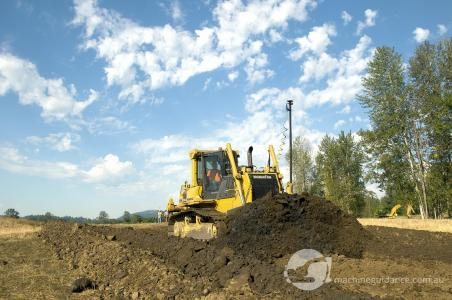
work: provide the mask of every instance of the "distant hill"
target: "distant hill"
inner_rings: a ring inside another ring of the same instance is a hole
[[[152,218],[157,218],[157,214],[158,210],[146,210],[144,211],[132,213],[132,215],[135,214],[147,219]]]

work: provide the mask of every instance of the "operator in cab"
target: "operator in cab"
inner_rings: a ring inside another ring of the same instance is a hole
[[[210,189],[214,191],[218,190],[221,180],[221,170],[219,169],[218,162],[214,160],[211,161],[207,163],[207,177],[209,181],[209,185]]]

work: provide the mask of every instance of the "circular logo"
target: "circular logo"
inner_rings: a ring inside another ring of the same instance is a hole
[[[324,257],[319,251],[312,249],[302,249],[293,254],[285,267],[284,276],[287,282],[291,283],[299,289],[308,291],[316,289],[323,285],[325,283],[331,282],[330,274],[332,262],[332,257]]]

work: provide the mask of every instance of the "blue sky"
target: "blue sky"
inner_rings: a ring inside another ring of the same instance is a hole
[[[361,79],[366,73],[366,66],[376,46],[393,46],[407,60],[419,43],[426,40],[433,42],[452,36],[452,1],[318,1],[311,0],[237,1],[94,1],[90,0],[32,1],[0,1],[0,168],[0,212],[12,207],[23,215],[50,212],[54,214],[94,217],[103,209],[112,217],[119,217],[125,209],[132,212],[150,209],[164,209],[168,197],[177,195],[180,186],[189,176],[188,151],[193,148],[218,148],[229,142],[243,154],[250,144],[255,147],[255,164],[264,166],[267,145],[281,146],[281,129],[287,124],[286,99],[294,99],[294,135],[302,135],[310,142],[314,150],[325,134],[335,135],[342,130],[354,132],[369,125],[366,115],[354,98],[361,88]],[[283,171],[287,178],[287,163],[280,157]]]

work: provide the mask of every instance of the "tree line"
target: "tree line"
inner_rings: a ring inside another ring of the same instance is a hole
[[[132,214],[126,210],[121,217],[117,218],[109,218],[107,211],[100,211],[98,217],[94,218],[77,217],[67,216],[62,217],[56,216],[49,212],[42,214],[29,215],[22,217],[25,219],[44,222],[49,221],[57,221],[55,220],[63,221],[80,223],[97,224],[109,224],[128,223],[132,224],[139,223],[152,223],[157,222],[157,216],[144,217],[139,214]],[[19,212],[13,208],[10,208],[4,211],[4,217],[19,218]]]
[[[452,84],[452,39],[447,39],[434,44],[426,42],[418,46],[413,56],[404,65],[401,55],[392,47],[377,47],[372,60],[368,64],[368,74],[362,78],[363,91],[357,96],[358,101],[368,113],[371,128],[359,131],[355,137],[350,133],[341,132],[337,137],[325,136],[320,143],[317,155],[314,157],[310,145],[301,137],[296,137],[293,144],[294,174],[294,186],[296,192],[306,192],[324,197],[336,203],[343,209],[357,216],[375,216],[380,211],[386,211],[396,203],[413,205],[423,218],[452,216],[451,168]],[[385,194],[380,202],[375,194],[365,190],[365,183],[376,183]]]

